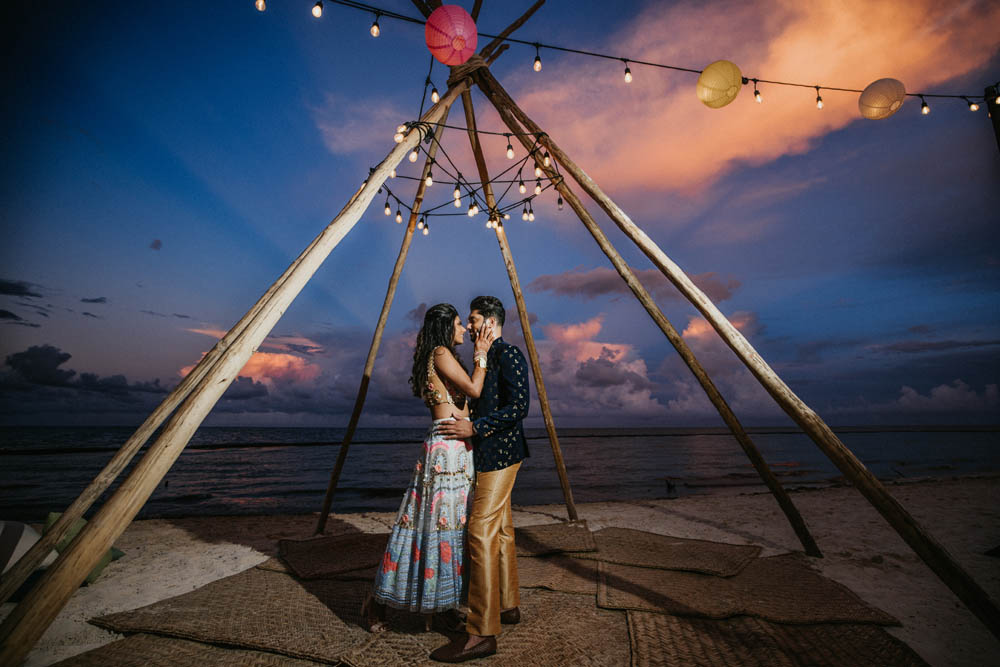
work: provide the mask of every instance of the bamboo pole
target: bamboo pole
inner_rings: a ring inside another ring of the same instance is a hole
[[[705,370],[698,361],[685,341],[654,302],[651,296],[587,211],[580,200],[553,168],[544,168],[561,194],[577,214],[643,307],[672,344],[695,377],[734,435],[737,441],[775,498],[807,553],[820,558],[822,554],[810,533],[803,519],[786,491],[766,463],[753,442]],[[497,105],[497,109],[506,124],[516,134],[526,149],[531,150],[533,144],[523,133],[517,121],[505,107]],[[488,88],[487,95],[491,96],[495,91]],[[497,100],[491,97],[491,101],[497,104]]]
[[[476,77],[481,89],[492,91],[496,98],[490,98],[499,109],[522,123],[528,131],[541,133],[541,143],[577,182],[700,312],[782,408],[804,431],[881,514],[914,551],[956,595],[996,636],[1000,639],[1000,608],[941,544],[922,527],[850,450],[837,437],[826,423],[793,392],[709,299],[690,279],[599,187],[585,172],[581,169],[519,108],[487,70],[479,70]]]
[[[450,108],[445,108],[444,114],[439,122],[424,165],[400,250],[391,276],[382,308],[368,353],[354,407],[328,486],[315,533],[320,534],[324,532],[333,499],[357,425],[361,416],[377,354],[401,273],[406,260],[426,188],[425,180],[437,152],[443,127],[446,122]]]
[[[74,522],[84,514],[127,466],[149,438],[218,361],[220,357],[270,299],[278,288],[288,277],[292,271],[316,243],[315,238],[275,282],[269,287],[250,310],[205,355],[122,446],[100,472],[60,517],[45,533],[17,562],[14,566],[0,577],[0,603],[6,602],[38,566],[64,536]]]
[[[311,252],[301,260],[284,282],[173,415],[158,438],[118,489],[41,578],[38,584],[7,617],[0,628],[0,665],[19,665],[32,647],[101,556],[131,521],[181,452],[199,425],[287,308],[332,250],[357,222],[390,172],[421,139],[420,133],[414,129],[389,154],[369,176],[360,190],[319,236]],[[436,124],[445,110],[469,84],[463,81],[447,91],[444,97],[426,113],[422,121]]]
[[[502,220],[498,218],[495,231],[517,306],[520,321],[548,436],[552,450],[569,518],[573,521],[577,520],[578,516],[547,396],[538,355],[528,317],[528,313],[511,251],[506,236]],[[462,99],[470,142],[482,183],[490,215],[497,215],[496,202],[476,128],[476,119],[470,92],[465,90],[462,95]]]

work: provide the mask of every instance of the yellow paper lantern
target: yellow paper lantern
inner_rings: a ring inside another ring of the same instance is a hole
[[[865,118],[875,120],[885,119],[894,114],[901,106],[905,98],[905,88],[903,83],[893,78],[883,78],[870,83],[860,95],[858,102],[860,113]]]
[[[741,71],[738,66],[729,61],[720,60],[710,64],[704,69],[699,77],[696,88],[698,99],[707,106],[711,108],[720,108],[732,102],[737,96],[743,83]]]

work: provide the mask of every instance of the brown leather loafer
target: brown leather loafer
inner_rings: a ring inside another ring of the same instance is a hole
[[[430,655],[431,659],[441,662],[452,663],[457,663],[490,656],[496,654],[497,644],[495,636],[487,636],[468,650],[464,648],[469,636],[463,636],[462,638],[435,649]]]
[[[518,606],[511,609],[500,612],[500,617],[501,623],[510,625],[519,623],[521,619],[521,615]]]

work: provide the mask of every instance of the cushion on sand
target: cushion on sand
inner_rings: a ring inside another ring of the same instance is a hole
[[[0,521],[0,563],[2,567],[0,571],[6,572],[40,539],[40,535],[30,526],[23,523],[11,521]],[[36,569],[47,567],[57,558],[57,552],[52,550]]]
[[[99,577],[103,570],[111,561],[116,560],[125,554],[112,546],[101,558],[85,579],[84,583],[91,584]],[[66,548],[82,529],[86,525],[87,521],[81,517],[76,520],[60,541],[56,544],[55,549],[60,553]],[[45,527],[45,533],[53,526],[60,517],[62,513],[54,512],[50,512],[46,518]]]

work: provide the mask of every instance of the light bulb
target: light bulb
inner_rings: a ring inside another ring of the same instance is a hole
[[[1000,105],[1000,95],[999,93],[995,99],[995,103],[996,105]]]
[[[509,160],[514,158],[514,150],[512,145],[508,139],[508,144],[506,150],[506,156]]]
[[[256,0],[255,2],[255,6],[257,10],[261,12],[265,11],[266,7],[266,3],[265,0]]]
[[[536,55],[536,58],[534,59],[533,68],[534,71],[537,72],[541,71],[542,67],[540,56]]]
[[[415,163],[417,160],[418,156],[418,152],[416,148],[414,148],[412,152],[409,154],[408,158],[411,163]]]
[[[528,213],[526,205],[523,209],[522,214],[522,220],[527,221],[528,219]]]
[[[397,224],[402,223],[403,218],[400,210],[398,208],[396,212],[395,220]]]
[[[391,214],[391,209],[389,204],[387,200],[385,205],[384,212],[386,216],[390,216]]]
[[[504,220],[510,220],[511,217],[509,213],[504,213]]]
[[[312,15],[316,18],[321,18],[323,10],[322,1],[318,0],[312,9]]]
[[[526,187],[522,179],[519,183],[518,187],[519,191],[522,195],[526,193]]]
[[[370,33],[372,37],[379,37],[380,33],[380,27],[378,21],[378,14],[370,28]]]
[[[563,211],[564,204],[563,200],[561,196],[557,199],[557,206],[559,211]]]
[[[535,195],[539,195],[542,191],[542,187],[540,179],[535,182],[537,183],[536,184],[534,190]]]
[[[533,210],[529,210],[528,215],[528,220],[529,222],[533,222],[535,220],[535,216],[533,212]]]
[[[488,220],[486,224],[486,228],[490,230],[493,226],[493,222],[492,220]]]
[[[921,98],[922,103],[921,106],[921,114],[924,115],[928,115],[930,112],[930,108],[929,106],[924,99],[925,98]]]
[[[541,177],[543,173],[542,169],[540,165],[536,163],[534,169],[534,174],[536,178],[540,178]]]
[[[422,233],[425,237],[426,236],[429,234],[429,227],[427,226],[426,225],[423,229]]]
[[[816,87],[817,93],[816,101],[816,105],[817,109],[822,109],[824,105],[823,102],[822,98],[820,94],[820,90],[819,87]]]
[[[543,155],[543,163],[544,167],[549,167],[551,164],[551,159],[548,152],[546,151]]]
[[[438,91],[436,87],[432,88],[431,97],[432,102],[436,104],[440,101],[440,96]]]
[[[396,170],[394,167],[390,172],[390,178],[396,178],[397,175]]]
[[[475,214],[474,205],[470,204],[467,214],[469,217],[473,217]]]
[[[424,182],[427,187],[431,187],[433,185],[433,181],[432,174],[430,168]]]
[[[421,230],[424,229],[425,225],[425,221],[423,215],[419,220],[416,228]]]
[[[473,215],[478,214],[479,211],[478,204],[474,202],[472,206],[473,211]]]
[[[397,134],[398,133],[405,133],[408,129],[407,125],[405,124],[400,124],[396,129]]]
[[[457,182],[454,190],[453,193],[453,198],[457,200],[461,198],[461,193],[458,185]]]
[[[454,205],[456,208],[460,208],[462,204],[461,205],[461,200],[458,198],[457,197],[454,201]]]
[[[624,81],[627,83],[631,83],[633,79],[633,77],[630,68],[626,65],[624,72]]]
[[[395,143],[402,143],[405,137],[403,133],[401,132],[397,132],[394,136],[393,138]]]
[[[978,111],[979,107],[979,104],[973,101],[968,101],[969,105],[969,110],[973,112]]]
[[[762,98],[761,94],[758,89],[754,88],[754,98],[757,103],[762,103]]]

